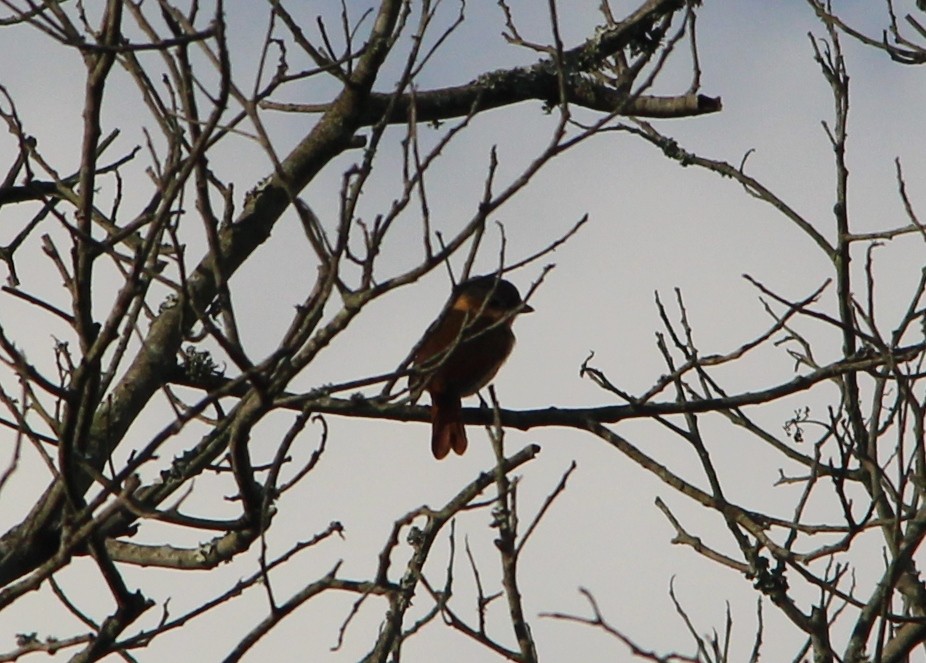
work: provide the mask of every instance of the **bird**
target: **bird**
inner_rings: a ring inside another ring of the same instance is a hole
[[[414,394],[427,390],[431,398],[432,452],[436,459],[443,459],[452,450],[462,456],[468,445],[462,417],[461,398],[474,394],[492,380],[513,349],[515,338],[511,328],[515,316],[535,311],[522,298],[516,286],[494,274],[469,278],[456,286],[443,313],[426,331],[412,358],[413,371],[409,386]]]

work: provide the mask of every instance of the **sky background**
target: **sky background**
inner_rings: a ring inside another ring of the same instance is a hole
[[[624,390],[642,394],[666,371],[653,337],[660,326],[653,293],[670,305],[680,287],[702,354],[728,352],[770,326],[756,290],[740,276],[746,272],[785,297],[803,298],[832,273],[826,257],[794,225],[726,179],[667,161],[657,150],[632,137],[614,132],[586,142],[552,162],[511,202],[491,217],[505,226],[509,259],[515,261],[549,243],[587,213],[591,222],[549,259],[557,265],[531,301],[537,312],[517,322],[518,346],[494,384],[508,409],[609,404],[610,398],[578,375],[580,364],[594,350],[594,363]],[[523,555],[520,570],[527,614],[543,660],[630,661],[626,647],[592,629],[536,616],[545,611],[590,614],[578,587],[589,588],[608,620],[645,648],[692,653],[691,641],[668,596],[670,579],[700,634],[722,629],[727,603],[734,615],[733,660],[744,660],[753,646],[756,594],[745,579],[671,543],[674,531],[653,503],[661,496],[693,534],[736,556],[721,521],[669,489],[597,439],[565,429],[508,432],[509,450],[537,442],[543,453],[519,472],[522,523],[527,523],[574,459],[578,467]],[[832,121],[832,98],[812,55],[808,32],[822,37],[822,27],[804,2],[707,0],[698,21],[703,93],[724,99],[719,114],[655,123],[691,151],[736,163],[751,149],[747,170],[833,238],[834,170],[821,120]],[[472,427],[469,453],[437,464],[428,453],[428,426],[328,417],[329,447],[318,471],[284,499],[267,541],[277,554],[340,519],[347,533],[303,554],[272,578],[278,596],[285,597],[343,560],[340,576],[369,578],[394,520],[420,505],[440,506],[494,461],[485,432]],[[922,110],[926,105],[923,72],[843,39],[851,85],[850,131],[851,219],[856,232],[905,225],[892,161],[901,158],[913,203],[926,204]],[[447,231],[470,219],[480,198],[490,147],[498,146],[500,182],[508,182],[544,147],[556,119],[533,102],[483,114],[437,165],[428,181],[432,218]],[[83,85],[80,59],[30,30],[19,28],[3,33],[11,46],[0,78],[42,146],[65,172],[78,166]],[[301,389],[388,371],[408,352],[443,305],[450,287],[441,269],[375,304],[293,386]],[[232,281],[243,339],[254,358],[272,351],[316,274],[300,226],[290,217]],[[344,648],[331,652],[355,596],[330,594],[301,607],[252,650],[249,660],[357,660],[372,643],[384,608],[371,599],[348,629]],[[705,417],[703,427],[731,500],[787,516],[799,489],[773,486],[783,461],[718,418]],[[470,2],[466,21],[418,82],[422,88],[462,83],[487,70],[534,61],[534,55],[503,42],[501,12],[494,3]],[[138,660],[219,660],[268,610],[259,588],[179,633],[158,639]],[[126,578],[176,615],[256,570],[256,550],[208,574],[126,569]],[[887,330],[905,306],[925,258],[923,241],[905,237],[878,250],[879,314]],[[488,587],[498,582],[488,508],[464,514],[458,519],[455,606],[472,619],[473,581],[460,551],[467,537]],[[47,589],[26,597],[0,616],[0,651],[13,649],[15,632],[63,635],[82,632],[79,623],[56,607]],[[615,430],[696,484],[704,486],[694,453],[675,436],[651,423],[625,422]],[[240,137],[220,146],[211,163],[218,176],[235,181],[238,199],[270,170],[268,162],[250,140]],[[490,652],[435,624],[406,645],[405,660],[494,661]],[[729,390],[754,389],[791,379],[794,365],[783,348],[770,348],[721,373]],[[265,25],[262,4],[228,3],[234,69],[247,81]],[[359,213],[369,219],[389,206],[400,180],[398,130],[390,131]],[[49,321],[11,298],[4,298],[3,326],[34,345],[29,351],[39,365],[52,366]],[[18,521],[46,482],[45,470],[28,457],[0,500],[3,529]],[[98,620],[111,608],[91,562],[78,559],[59,581]],[[143,143],[138,102],[127,87],[105,104],[107,127],[122,127],[121,149]],[[358,154],[340,156],[304,193],[323,220],[335,218],[341,173]],[[766,603],[764,660],[789,660],[803,639]],[[397,272],[420,259],[419,225],[412,220],[385,248],[382,267]],[[565,45],[584,41],[597,23],[596,0],[560,7]],[[835,2],[841,16],[869,34],[879,35],[887,18],[880,2]],[[301,138],[312,118],[263,113],[277,148],[283,155]],[[752,414],[775,431],[802,405],[823,407],[829,386]],[[523,36],[541,42],[549,40],[549,21],[537,2],[510,3]],[[216,512],[215,491],[231,492],[228,482],[204,475],[187,505],[213,516],[234,515],[234,504]],[[23,285],[54,293],[56,277],[36,248],[35,258],[17,263]],[[877,542],[861,540],[859,583],[876,579],[881,567]],[[668,95],[686,90],[688,72],[681,57],[654,91]],[[322,102],[332,90],[311,80],[279,100]],[[257,450],[265,433],[268,453],[290,419],[273,415],[253,438]],[[837,358],[836,334],[813,331],[821,362]],[[441,579],[449,547],[442,537],[432,554],[426,573]],[[498,234],[492,230],[476,269],[483,273],[496,265]],[[335,3],[309,2],[300,8],[309,27],[318,13],[336,17]],[[510,277],[524,292],[542,270],[539,262]],[[500,639],[511,644],[501,601],[490,610]],[[160,420],[153,414],[141,418],[131,434],[144,441]],[[163,542],[164,530],[146,522],[137,541]],[[16,144],[0,138],[0,164],[13,161]],[[315,428],[301,437],[302,459],[315,447]],[[144,193],[143,161],[126,169]],[[196,545],[201,536],[169,534],[175,544]],[[129,188],[124,205],[132,211],[145,201]],[[811,517],[826,517],[830,504],[812,504]],[[195,263],[202,249],[191,239],[188,255]],[[613,2],[616,14],[626,13],[635,3]],[[141,623],[151,627],[161,615],[155,609]],[[458,6],[447,2],[445,16],[452,19]],[[424,141],[440,135],[423,127]],[[820,305],[833,307],[831,289]]]

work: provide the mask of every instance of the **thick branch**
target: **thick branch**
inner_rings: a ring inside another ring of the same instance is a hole
[[[519,69],[491,75],[465,85],[417,92],[412,96],[403,94],[397,98],[390,94],[374,93],[361,120],[363,124],[370,125],[380,121],[389,108],[388,122],[404,124],[409,121],[414,106],[414,118],[420,122],[431,122],[466,116],[472,113],[507,106],[526,101],[538,100],[551,105],[558,102],[558,81],[555,73],[528,69]],[[720,98],[697,94],[688,94],[677,96],[632,96],[584,77],[569,81],[566,89],[568,102],[596,111],[648,118],[678,118],[718,112],[723,106]],[[265,108],[290,112],[322,112],[328,108],[327,104],[321,105],[263,102]]]
[[[624,20],[602,29],[579,46],[540,60],[532,66],[502,69],[484,74],[477,79],[462,85],[398,95],[373,93],[361,118],[363,126],[381,122],[385,114],[389,123],[407,123],[412,116],[418,121],[428,122],[466,116],[473,113],[530,100],[539,100],[551,106],[561,103],[564,92],[566,101],[593,110],[621,115],[654,118],[684,117],[716,112],[722,108],[721,98],[691,93],[672,97],[642,96],[631,91],[604,84],[589,75],[600,70],[608,59],[630,48],[641,48],[653,40],[652,31],[658,20],[683,7],[685,3],[678,0],[649,0]],[[266,108],[298,112],[320,112],[329,110],[330,104],[311,105],[264,102]]]
[[[247,550],[260,533],[257,529],[235,530],[194,548],[180,548],[169,545],[150,545],[133,543],[114,539],[106,541],[106,549],[109,555],[114,561],[141,566],[153,566],[186,570],[193,569],[210,569],[229,561],[239,553]]]

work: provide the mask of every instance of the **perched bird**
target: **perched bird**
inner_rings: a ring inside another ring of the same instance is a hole
[[[464,281],[455,288],[445,312],[426,332],[413,359],[413,365],[421,371],[411,385],[412,391],[427,390],[431,397],[432,434],[431,446],[434,457],[441,460],[452,450],[462,455],[468,446],[462,416],[461,398],[475,393],[491,381],[512,350],[515,340],[511,325],[516,315],[534,311],[523,300],[513,284],[494,275],[486,275]]]

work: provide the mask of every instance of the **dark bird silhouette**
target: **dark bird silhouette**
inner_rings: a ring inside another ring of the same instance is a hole
[[[452,448],[457,454],[463,454],[468,446],[462,415],[461,398],[473,394],[491,381],[512,350],[515,342],[511,326],[516,315],[534,311],[522,299],[518,290],[513,284],[493,274],[470,279],[459,284],[453,291],[450,302],[444,313],[427,331],[412,362],[422,373],[411,381],[413,392],[423,388],[431,395],[432,434],[431,446],[434,457],[442,460]]]

